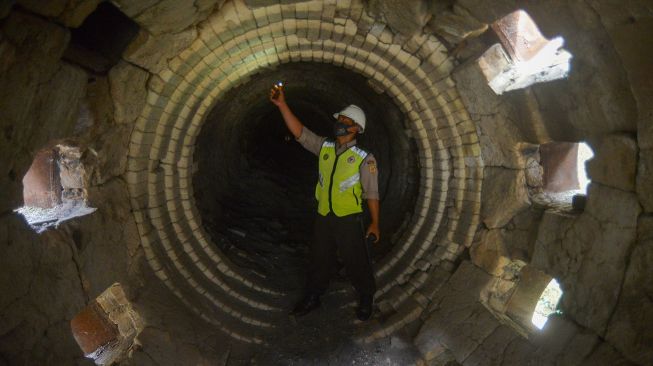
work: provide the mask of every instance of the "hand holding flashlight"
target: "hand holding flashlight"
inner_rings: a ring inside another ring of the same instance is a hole
[[[278,106],[283,103],[285,102],[285,97],[283,89],[284,86],[282,81],[277,81],[273,86],[270,92],[270,99],[274,104]]]

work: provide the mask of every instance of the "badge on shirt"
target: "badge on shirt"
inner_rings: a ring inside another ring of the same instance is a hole
[[[368,161],[367,163],[369,171],[371,174],[375,174],[377,171],[376,162],[372,160]]]
[[[355,158],[354,156],[350,156],[347,160],[347,161],[349,164],[353,164],[355,162]]]
[[[328,160],[329,156],[329,154],[324,154],[323,156],[323,160]]]

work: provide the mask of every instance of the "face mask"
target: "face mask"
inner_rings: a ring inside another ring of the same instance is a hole
[[[337,121],[339,122],[335,122],[334,127],[334,133],[335,137],[346,136],[354,132],[350,132],[349,133],[348,128],[355,127],[344,123]]]

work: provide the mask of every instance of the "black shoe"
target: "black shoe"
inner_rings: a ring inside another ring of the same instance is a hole
[[[307,295],[301,300],[296,304],[290,315],[299,316],[303,316],[307,314],[320,306],[320,296],[312,294],[311,295]]]
[[[356,310],[356,314],[358,319],[362,321],[368,320],[371,316],[373,312],[373,296],[361,296],[359,304]]]

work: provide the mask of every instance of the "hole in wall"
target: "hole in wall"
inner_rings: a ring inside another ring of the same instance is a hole
[[[577,166],[577,173],[579,184],[579,193],[583,194],[587,194],[587,187],[591,181],[587,173],[586,169],[586,165],[587,161],[593,158],[594,154],[592,148],[586,143],[582,142],[578,143]]]
[[[504,268],[504,273],[493,282],[492,289],[490,293],[489,308],[499,318],[503,320],[516,331],[526,338],[531,334],[544,327],[549,315],[558,312],[557,308],[563,292],[557,281],[545,272],[519,261],[515,261]]]
[[[140,315],[135,311],[127,297],[121,283],[114,283],[96,298],[73,318],[70,322],[72,334],[86,358],[92,359],[96,365],[114,365],[128,357],[135,344],[135,340],[144,327],[143,321]]]
[[[588,176],[586,170],[586,162],[593,157],[594,153],[588,144],[584,142],[575,143],[563,142],[551,142],[540,146],[540,162],[542,169],[542,187],[532,195],[533,200],[545,206],[554,207],[566,207],[572,204],[574,197],[578,197],[586,195],[587,187],[591,181]]]
[[[499,95],[508,91],[522,89],[537,83],[547,82],[568,77],[570,70],[570,62],[572,55],[562,48],[564,41],[563,37],[556,37],[550,40],[544,37],[531,17],[524,10],[518,10],[503,17],[491,25],[500,40],[500,44],[496,44],[491,47],[479,58],[478,62],[492,90]]]
[[[122,53],[139,31],[139,26],[117,8],[109,2],[101,2],[93,12],[87,17],[79,28],[71,29],[71,38],[70,43],[64,54],[64,59],[94,72],[104,74],[121,59]]]
[[[23,178],[23,206],[14,211],[24,216],[27,222],[36,232],[40,233],[65,221],[92,213],[97,209],[87,206],[87,198],[84,180],[85,170],[80,160],[81,154],[79,147],[58,144],[51,148],[45,148],[37,152],[29,169]]]
[[[534,310],[531,321],[534,326],[541,330],[545,325],[550,315],[557,312],[557,308],[563,293],[562,289],[556,279],[552,278],[542,293]]]

